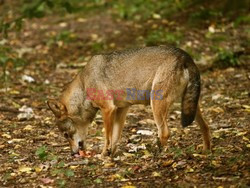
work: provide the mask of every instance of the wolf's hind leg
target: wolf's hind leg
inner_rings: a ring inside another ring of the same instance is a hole
[[[198,104],[197,108],[196,117],[196,121],[200,127],[201,132],[203,137],[203,148],[204,152],[206,150],[211,150],[210,134],[210,132],[209,128],[207,124],[203,118],[200,110],[200,106]]]
[[[155,96],[151,99],[151,105],[155,122],[157,126],[158,130],[158,135],[160,142],[162,146],[166,145],[167,140],[170,136],[170,131],[167,124],[167,119],[170,108],[173,103],[180,95],[183,91],[183,87],[185,86],[185,82],[181,83],[180,79],[182,78],[180,76],[178,80],[178,75],[176,74],[171,74],[167,75],[161,72],[163,71],[161,69],[153,82],[152,90],[155,92],[161,92],[161,96],[160,98]]]
[[[166,145],[166,143],[170,135],[170,131],[167,124],[167,120],[168,112],[170,105],[167,101],[163,100],[164,101],[152,100],[152,105],[154,119],[158,129],[158,135],[161,145],[162,146]]]

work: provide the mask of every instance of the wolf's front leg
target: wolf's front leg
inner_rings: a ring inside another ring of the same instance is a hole
[[[116,113],[116,108],[114,107],[110,108],[107,108],[101,109],[104,123],[105,133],[105,140],[104,147],[102,153],[102,157],[107,156],[105,155],[110,155],[110,150],[112,147],[112,134],[114,122],[115,117]]]
[[[115,118],[112,132],[111,149],[111,154],[112,158],[114,156],[116,152],[117,146],[119,142],[124,125],[126,119],[126,115],[129,108],[130,107],[127,107],[123,108],[119,108],[116,110],[116,114]]]

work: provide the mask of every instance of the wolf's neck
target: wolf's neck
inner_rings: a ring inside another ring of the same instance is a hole
[[[84,87],[79,75],[77,75],[75,79],[69,84],[67,88],[63,93],[60,99],[61,102],[65,105],[69,115],[74,115],[79,116],[83,119],[89,119],[91,122],[93,118],[94,118],[97,111],[97,109],[92,106],[91,101],[87,100],[86,99],[86,92],[84,91]]]
[[[66,90],[64,90],[61,97],[60,96],[60,100],[66,107],[69,115],[70,114],[77,114],[79,110],[83,104],[84,98],[84,93],[82,85],[78,75],[77,75],[71,83],[67,86]]]

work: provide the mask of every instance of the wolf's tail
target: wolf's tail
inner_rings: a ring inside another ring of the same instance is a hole
[[[186,63],[186,67],[188,70],[189,76],[189,80],[187,85],[184,91],[182,99],[182,105],[181,122],[183,127],[185,127],[191,124],[194,120],[196,115],[197,107],[199,99],[201,86],[200,79],[200,74],[198,69],[194,62],[192,61],[193,62],[188,62]]]

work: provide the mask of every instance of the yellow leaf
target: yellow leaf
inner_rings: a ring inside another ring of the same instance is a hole
[[[161,177],[161,174],[159,172],[155,172],[155,170],[152,174],[152,176],[157,177]]]
[[[39,167],[35,167],[35,172],[39,173],[40,172],[43,170]]]
[[[243,105],[241,106],[245,109],[250,109],[250,106],[248,105]]]
[[[237,136],[243,136],[249,132],[245,131],[243,132],[241,132],[237,133]]]
[[[186,171],[187,172],[192,173],[190,172],[194,172],[194,169],[190,168],[187,168]]]
[[[16,138],[11,140],[13,142],[23,142],[24,140],[25,139],[20,139]]]
[[[153,156],[152,155],[148,150],[147,150],[143,150],[144,154],[144,155],[141,157],[145,159]]]
[[[135,155],[131,153],[124,152],[123,155],[127,157],[134,157]]]
[[[172,165],[173,169],[174,168],[178,165],[177,164],[175,161]]]
[[[113,163],[106,163],[105,162],[104,167],[108,168],[113,167],[116,165]]]
[[[115,179],[119,179],[120,181],[123,177],[119,174],[116,174],[112,175],[112,177],[113,181]]]
[[[16,90],[12,90],[8,93],[13,94],[20,94],[20,92]]]
[[[28,126],[25,126],[24,130],[29,131],[33,130],[33,127],[30,125],[26,125]]]
[[[213,160],[212,163],[214,166],[219,167],[220,165],[218,161]]]
[[[243,136],[243,140],[245,141],[249,141],[249,139],[247,137]]]
[[[21,145],[17,144],[16,144],[14,148],[16,150],[22,147]]]
[[[152,16],[154,19],[160,19],[161,17],[161,15],[159,14],[154,13]]]
[[[220,138],[220,133],[218,132],[213,132],[213,137],[216,138]]]
[[[215,107],[217,108],[212,108],[211,110],[217,113],[223,113],[225,111],[220,107]]]
[[[97,40],[98,39],[98,35],[96,34],[91,34],[92,41],[93,40]]]
[[[78,164],[77,166],[70,166],[70,169],[75,169],[80,166],[78,166]]]
[[[111,43],[109,46],[112,48],[113,48],[117,45],[115,43]]]
[[[26,166],[22,166],[19,168],[19,172],[22,172],[31,173],[32,168]]]
[[[136,186],[130,185],[124,185],[126,186],[122,186],[122,188],[136,188]]]
[[[172,163],[173,165],[174,160],[170,160],[166,161],[163,161],[162,166],[166,167],[171,165]]]
[[[205,155],[197,154],[193,154],[194,157],[207,158],[207,156]]]
[[[5,133],[1,135],[3,136],[1,137],[9,138],[7,139],[11,138],[11,135]]]

